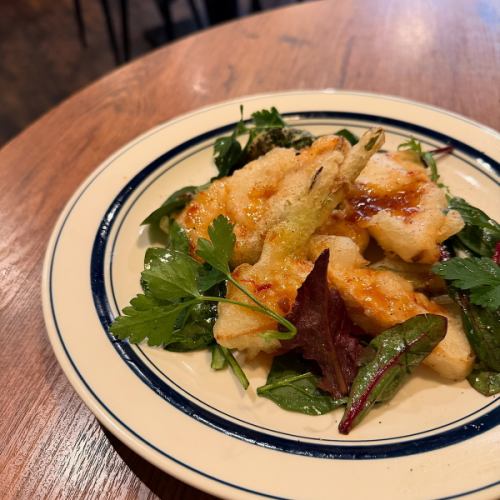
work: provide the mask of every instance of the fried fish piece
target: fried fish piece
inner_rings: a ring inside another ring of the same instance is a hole
[[[384,136],[382,129],[374,129],[367,132],[352,150],[344,138],[330,136],[321,138],[297,157],[303,165],[299,176],[286,182],[287,188],[295,194],[295,203],[284,202],[281,220],[267,231],[259,260],[253,265],[243,264],[235,269],[233,276],[245,285],[259,300],[278,313],[286,314],[295,301],[297,290],[314,266],[307,256],[307,243],[318,227],[324,223],[332,211],[342,200],[349,185],[359,174],[371,156],[383,144]],[[214,327],[214,334],[217,342],[226,347],[246,350],[251,356],[261,351],[272,352],[280,345],[278,340],[265,340],[259,335],[265,331],[278,328],[276,322],[261,313],[245,310],[231,304],[221,303],[218,307],[218,318]],[[227,297],[233,300],[251,303],[249,298],[233,286],[229,286]],[[284,200],[291,199],[286,195],[282,195]]]
[[[177,221],[186,229],[192,248],[196,248],[196,242],[199,237],[206,238],[208,227],[214,218],[222,214],[229,218],[234,225],[236,244],[231,263],[234,266],[244,263],[254,263],[259,259],[267,231],[284,217],[289,207],[296,204],[313,175],[323,163],[328,163],[332,157],[343,157],[348,153],[349,144],[345,140],[336,136],[320,137],[309,147],[298,153],[292,149],[276,148],[260,158],[249,163],[229,177],[214,181],[205,191],[199,193],[178,216]]]
[[[293,149],[275,148],[264,156],[251,162],[231,176],[214,181],[207,189],[197,194],[177,217],[177,222],[186,229],[191,248],[195,249],[198,238],[208,238],[208,227],[215,218],[222,214],[229,218],[234,225],[236,244],[232,259],[232,265],[237,265],[243,262],[255,262],[259,258],[265,234],[270,226],[275,222],[278,210],[269,211],[284,178],[298,170],[299,162]]]
[[[326,247],[331,251],[328,272],[329,283],[337,289],[345,302],[351,319],[369,333],[375,335],[418,314],[428,313],[444,315],[448,318],[447,334],[423,362],[446,379],[463,380],[471,371],[474,361],[474,354],[461,326],[459,315],[452,307],[445,307],[427,298],[424,294],[415,291],[411,283],[396,273],[388,270],[372,269],[365,267],[368,263],[361,255],[357,246],[351,239],[339,236],[314,236],[309,243],[309,258],[316,259]]]
[[[447,201],[444,191],[431,181],[425,169],[413,151],[379,153],[373,156],[356,181],[346,198],[346,209],[336,217],[343,225],[357,226],[361,231],[366,230],[388,254],[397,255],[406,262],[432,264],[439,259],[439,244],[462,229],[464,224],[460,214],[454,210],[447,210]],[[339,223],[325,229],[322,234],[350,235],[338,231]]]

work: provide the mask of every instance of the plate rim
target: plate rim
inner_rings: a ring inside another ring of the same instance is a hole
[[[124,430],[119,425],[127,427],[125,423],[117,424],[116,420],[121,420],[113,415],[111,411],[103,413],[99,399],[81,377],[73,363],[64,345],[59,344],[53,334],[51,321],[49,321],[47,314],[49,307],[47,303],[48,274],[54,254],[54,250],[59,236],[58,232],[62,229],[66,220],[80,197],[105,167],[130,149],[136,144],[166,127],[220,107],[243,103],[264,98],[294,95],[329,94],[357,96],[364,96],[377,99],[386,99],[425,108],[461,120],[498,139],[500,135],[497,131],[487,126],[468,118],[445,109],[396,96],[366,92],[348,91],[342,91],[334,89],[308,90],[262,93],[245,96],[223,101],[196,109],[164,122],[146,131],[123,146],[98,165],[82,182],[68,201],[57,220],[46,248],[42,276],[42,294],[45,324],[51,344],[58,361],[71,384],[82,400],[103,425],[145,459],[164,470],[163,464],[159,464],[150,454],[145,454],[142,446],[138,445],[128,432],[142,440],[132,429]],[[184,482],[218,495],[228,493],[217,488],[206,487],[212,485],[214,480],[230,487],[248,491],[240,486],[224,482],[217,478],[208,478],[209,484],[202,486],[188,474],[183,474],[178,470],[174,473],[169,471]],[[473,490],[446,498],[454,498],[486,489],[498,485],[500,481],[477,488]],[[283,498],[251,490],[250,494],[274,498]],[[204,472],[194,469],[196,477],[207,476]],[[181,467],[193,470],[188,464],[182,463]],[[172,462],[179,463],[174,457],[168,457]],[[156,450],[163,454],[162,450]]]

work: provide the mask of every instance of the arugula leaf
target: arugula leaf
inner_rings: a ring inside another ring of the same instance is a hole
[[[349,433],[353,426],[360,422],[376,402],[383,402],[392,398],[412,372],[446,335],[447,321],[444,316],[429,315],[418,315],[380,334],[371,341],[368,347],[375,352],[374,358],[363,366],[359,371],[353,383],[345,412],[339,426],[339,431],[344,434]]]
[[[500,267],[489,258],[483,257],[479,258],[475,257],[463,258],[455,257],[445,261],[434,265],[432,269],[435,273],[450,281],[454,287],[464,290],[470,290],[470,299],[472,303],[493,310],[500,308]]]
[[[207,186],[196,187],[198,186],[186,186],[173,193],[167,199],[160,207],[152,212],[140,225],[158,224],[163,217],[169,216],[182,209],[193,199],[194,195],[205,188]]]
[[[118,338],[123,340],[128,338],[130,342],[138,343],[148,338],[148,345],[155,346],[166,345],[171,342],[175,324],[180,314],[188,306],[181,304],[159,305],[159,302],[152,298],[143,295],[139,295],[131,301],[131,305],[123,309],[123,315],[116,318],[110,328],[110,332]]]
[[[233,226],[225,216],[219,215],[208,228],[208,232],[210,241],[202,238],[198,238],[197,254],[201,257],[214,268],[225,274],[230,274],[229,261],[233,252],[236,239],[233,230]]]
[[[336,399],[318,388],[319,379],[313,372],[315,368],[295,353],[289,353],[284,355],[275,357],[265,385],[257,388],[257,394],[272,401],[285,410],[298,412],[310,415],[323,415],[346,403],[346,398]]]
[[[142,281],[147,289],[154,297],[162,300],[175,301],[182,298],[189,297],[198,297],[200,294],[198,290],[196,278],[200,264],[186,254],[165,249],[163,253],[159,249],[149,250],[150,260],[141,275]]]
[[[449,208],[458,211],[465,223],[465,227],[456,236],[463,245],[479,256],[490,257],[494,255],[496,245],[500,240],[500,225],[481,210],[471,205],[461,198],[455,197],[449,198]]]
[[[472,372],[467,378],[472,387],[482,394],[486,396],[491,396],[500,393],[500,372],[490,371],[491,370],[482,369],[480,366],[475,368]]]
[[[336,132],[335,131],[335,135],[340,136],[346,139],[353,146],[359,142],[359,137],[355,134],[350,131],[350,130],[343,128],[345,129],[341,129]]]

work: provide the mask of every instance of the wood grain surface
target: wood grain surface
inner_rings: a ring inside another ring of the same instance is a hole
[[[236,21],[189,37],[140,59],[112,73],[67,100],[32,125],[0,151],[0,396],[0,498],[136,498],[203,499],[212,498],[153,468],[103,430],[72,389],[55,360],[47,339],[41,311],[40,283],[43,254],[56,217],[79,184],[105,158],[139,134],[164,121],[203,105],[247,94],[277,90],[337,88],[363,90],[402,96],[442,107],[499,129],[500,125],[500,7],[498,2],[481,0],[339,0],[304,3]]]

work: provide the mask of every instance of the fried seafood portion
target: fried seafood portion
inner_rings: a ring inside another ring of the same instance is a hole
[[[319,229],[318,233],[352,237],[363,251],[369,233],[388,254],[397,255],[406,262],[431,264],[439,260],[439,244],[462,229],[464,224],[459,213],[453,210],[446,211],[447,203],[445,194],[428,176],[415,153],[408,151],[403,152],[380,153],[373,156],[348,193],[344,210],[333,213],[326,225]]]
[[[198,194],[182,211],[177,220],[186,230],[191,243],[191,248],[195,248],[198,237],[207,238],[208,227],[214,218],[222,214],[229,218],[234,225],[236,244],[231,264],[235,266],[244,263],[254,263],[259,259],[267,231],[284,218],[290,206],[295,205],[307,190],[313,179],[315,174],[323,165],[340,164],[349,152],[349,143],[342,138],[335,136],[326,136],[318,139],[309,147],[297,154],[294,149],[275,148],[260,158],[249,163],[231,176],[215,181],[204,191]]]
[[[279,221],[268,229],[264,239],[260,258],[254,265],[242,264],[234,270],[233,276],[240,281],[266,305],[282,315],[287,314],[295,301],[297,290],[314,266],[307,254],[308,243],[317,228],[326,222],[331,212],[343,199],[350,184],[359,174],[373,153],[379,149],[385,138],[381,129],[374,129],[367,132],[352,150],[343,138],[325,137],[317,140],[313,145],[298,156],[303,158],[304,166],[293,181],[289,178],[282,183],[284,192],[276,194],[286,200],[290,200],[288,193],[293,192],[295,201],[282,203]],[[261,351],[273,352],[280,345],[278,340],[264,340],[260,334],[277,328],[276,322],[262,314],[245,310],[231,304],[220,303],[214,333],[217,342],[225,347],[246,350],[251,356]],[[230,285],[226,296],[231,299],[251,303],[247,296]],[[317,149],[322,150],[321,161],[318,161]]]
[[[330,258],[328,272],[329,283],[337,288],[347,307],[350,317],[367,332],[375,335],[418,314],[428,313],[444,315],[448,318],[448,327],[446,336],[423,362],[444,377],[453,380],[462,380],[470,373],[474,360],[473,352],[463,331],[458,312],[451,307],[446,307],[428,299],[424,294],[415,291],[411,283],[394,272],[387,270],[376,269],[365,267],[368,263],[361,255],[357,246],[351,239],[340,236],[314,236],[309,243],[309,257],[314,261],[326,248],[330,249]]]

